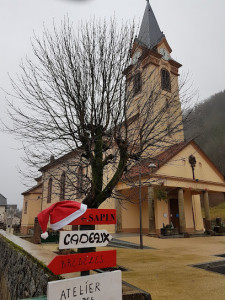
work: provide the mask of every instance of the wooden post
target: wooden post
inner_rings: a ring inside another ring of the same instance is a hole
[[[78,253],[85,253],[92,252],[96,252],[96,248],[94,247],[90,248],[80,248],[78,249]],[[81,231],[88,230],[93,230],[95,229],[95,225],[80,225],[80,229]],[[81,271],[80,275],[83,276],[85,276],[90,275],[90,271]]]
[[[139,230],[140,244],[140,249],[143,249],[143,234],[142,217],[142,193],[141,176],[141,170],[140,161],[139,164],[139,222],[140,226]]]
[[[39,218],[35,217],[34,222],[34,234],[33,232],[32,242],[35,244],[41,244],[41,228],[39,224],[38,219]]]
[[[122,211],[120,202],[117,198],[115,201],[116,201],[116,205],[115,206],[117,207],[115,207],[117,211],[117,219],[116,230],[117,234],[118,232],[122,232]],[[118,194],[118,191],[117,192]]]
[[[203,193],[204,204],[205,216],[205,225],[206,229],[205,227],[206,231],[212,230],[211,229],[211,218],[210,213],[209,202],[209,198],[208,193],[209,192],[205,191]]]
[[[149,233],[151,234],[155,234],[155,217],[154,200],[154,188],[151,186],[149,186],[148,189],[148,204],[149,220]]]
[[[184,197],[183,193],[184,193],[183,189],[179,188],[178,193],[178,198],[179,214],[179,219],[180,229],[180,233],[185,233],[186,231],[186,223],[184,207]]]

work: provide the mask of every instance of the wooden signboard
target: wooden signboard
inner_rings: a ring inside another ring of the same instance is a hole
[[[112,238],[112,236],[105,230],[90,230],[86,231],[61,231],[60,234],[59,245],[59,249],[63,249],[82,248],[95,247],[106,246]]]
[[[75,272],[86,271],[96,269],[112,267],[116,265],[116,250],[110,250],[108,251],[102,251],[96,252],[82,253],[66,255],[59,255],[54,258],[47,267],[56,275],[57,275]]]
[[[70,223],[70,225],[95,225],[116,224],[116,209],[87,209],[87,211],[80,217]]]
[[[109,272],[87,276],[56,281],[48,282],[47,299],[50,300],[104,300],[122,300],[122,288],[121,271],[112,271],[114,272]]]

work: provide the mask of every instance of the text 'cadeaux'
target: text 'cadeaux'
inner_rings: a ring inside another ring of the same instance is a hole
[[[75,233],[76,234],[72,234],[68,233],[64,238],[64,244],[67,245],[72,244],[76,245],[79,243],[84,244],[88,243],[92,244],[97,243],[101,244],[102,243],[109,242],[110,240],[110,234],[104,232],[102,233],[94,233],[94,232],[89,235],[84,233],[80,235]]]

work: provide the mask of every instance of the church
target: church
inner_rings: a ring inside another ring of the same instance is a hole
[[[121,199],[129,199],[129,201],[122,201],[112,198],[106,200],[99,208],[117,208],[117,224],[110,227],[110,232],[140,232],[140,213],[141,211],[143,232],[147,234],[156,235],[162,234],[164,228],[171,228],[174,234],[200,234],[211,229],[211,221],[209,205],[209,193],[225,193],[225,184],[224,177],[212,162],[194,141],[185,141],[184,137],[178,79],[181,64],[172,58],[172,50],[165,36],[161,30],[148,0],[138,36],[137,36],[131,50],[131,60],[130,65],[124,72],[127,82],[128,90],[132,91],[133,99],[132,111],[136,112],[145,106],[146,97],[154,85],[154,95],[160,90],[160,102],[167,111],[167,118],[161,120],[160,128],[156,129],[168,133],[165,139],[154,151],[154,156],[151,149],[147,150],[141,162],[131,168],[128,172],[127,178],[123,177],[116,187],[116,193],[121,195]],[[61,200],[65,194],[65,172],[60,174],[61,190],[54,198],[52,178],[49,176],[63,161],[72,159],[70,152],[67,155],[51,162],[40,169],[43,175],[36,179],[37,185],[23,193],[24,201],[21,228],[21,233],[26,234],[33,228],[34,218],[39,212],[53,203]],[[200,195],[203,199],[205,216],[205,223],[203,220]],[[153,118],[159,117],[159,111],[156,107],[153,113]],[[146,85],[148,92],[142,87]]]

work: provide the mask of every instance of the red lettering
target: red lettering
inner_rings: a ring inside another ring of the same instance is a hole
[[[111,267],[116,265],[116,250],[109,250],[107,251],[101,251],[97,252],[83,253],[64,255],[59,255],[54,258],[47,267],[56,275],[63,274],[67,273],[85,271],[90,270],[98,268],[104,268]]]

